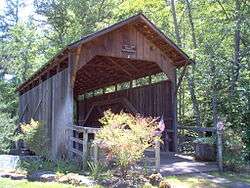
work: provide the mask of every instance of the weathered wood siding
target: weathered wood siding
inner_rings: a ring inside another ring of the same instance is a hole
[[[85,124],[85,126],[93,126],[97,127],[101,125],[98,123],[98,119],[103,116],[103,111],[109,109],[116,113],[122,111],[120,110],[128,111],[129,106],[124,105],[122,102],[124,98],[135,108],[137,112],[144,116],[158,117],[163,115],[169,137],[172,139],[167,141],[164,149],[173,151],[173,142],[172,144],[173,136],[173,129],[174,131],[173,122],[173,116],[172,101],[171,94],[172,96],[171,87],[171,81],[164,81],[155,84],[123,90],[98,96],[83,100],[78,102],[78,124]],[[88,112],[91,111],[91,113]]]
[[[172,63],[171,65],[172,60],[160,49],[148,39],[139,31],[131,25],[127,25],[114,31],[108,33],[102,36],[84,44],[81,48],[80,57],[79,61],[76,66],[78,70],[96,56],[99,55],[104,56],[117,57],[127,59],[134,59],[148,61],[153,61],[167,74],[168,78],[172,81],[174,80],[175,72],[176,67]],[[123,45],[134,45],[136,50],[135,49],[135,53],[127,53],[122,50]]]
[[[53,159],[60,157],[61,153],[66,152],[66,147],[68,136],[66,133],[67,126],[71,126],[73,123],[73,107],[72,90],[70,86],[70,79],[69,74],[70,72],[67,68],[32,89],[25,93],[19,97],[19,112],[20,122],[29,122],[31,118],[39,121],[43,123],[50,141],[49,150]]]

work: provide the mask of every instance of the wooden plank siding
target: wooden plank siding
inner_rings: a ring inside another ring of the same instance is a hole
[[[48,148],[51,153],[52,158],[57,158],[60,153],[65,153],[68,141],[68,138],[66,134],[66,129],[74,123],[72,119],[73,115],[72,90],[70,86],[70,82],[69,69],[65,69],[27,92],[20,96],[19,101],[19,114],[25,114],[21,117],[20,122],[24,123],[28,123],[31,118],[40,122],[44,125],[49,140],[49,144]],[[24,112],[26,104],[29,110]],[[36,111],[35,115],[33,113]]]
[[[173,117],[171,99],[172,92],[171,91],[171,81],[163,81],[161,82],[144,86],[127,89],[101,95],[86,99],[82,101],[78,101],[78,123],[82,125],[89,126],[99,127],[101,124],[97,120],[102,117],[104,111],[110,108],[113,112],[117,113],[121,111],[128,111],[127,107],[130,108],[128,106],[122,103],[122,99],[126,99],[136,110],[140,115],[145,116],[159,117],[163,115],[167,128],[172,131],[168,133],[172,141],[166,146],[163,148],[169,148],[169,150],[173,151],[173,132],[174,128],[173,123]],[[87,121],[85,120],[88,115]],[[109,103],[106,101],[112,101]]]

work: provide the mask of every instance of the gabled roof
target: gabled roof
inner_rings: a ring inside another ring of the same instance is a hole
[[[53,67],[62,59],[67,58],[68,51],[76,48],[80,45],[88,42],[104,35],[115,30],[120,28],[128,24],[131,24],[139,31],[144,35],[165,53],[169,58],[173,60],[173,64],[177,67],[180,67],[186,64],[192,63],[192,61],[185,52],[182,51],[179,47],[154,25],[151,21],[146,18],[143,14],[139,13],[140,14],[135,15],[117,23],[110,26],[101,30],[91,34],[83,37],[79,40],[75,42],[68,45],[55,56],[47,63],[43,66],[37,71],[26,81],[20,85],[17,89],[18,92],[29,83],[35,80],[45,72],[48,68]]]

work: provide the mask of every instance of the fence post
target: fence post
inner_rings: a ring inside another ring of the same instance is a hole
[[[87,130],[84,130],[83,133],[83,157],[82,155],[83,161],[83,166],[86,167],[88,154],[88,134]]]
[[[67,129],[66,128],[65,133],[67,137],[67,145],[68,155],[69,159],[73,159],[73,154],[71,150],[72,147],[73,149],[73,141],[70,140],[71,136],[73,136],[73,132],[72,129]]]
[[[217,159],[220,173],[221,172],[223,171],[223,153],[222,155],[223,145],[222,141],[223,133],[224,125],[222,121],[219,121],[217,124],[217,130],[216,128],[217,136]]]
[[[157,141],[155,143],[155,161],[156,171],[158,171],[159,173],[160,167],[160,143],[161,142]]]
[[[94,156],[94,163],[97,164],[98,162],[98,147],[96,143],[94,143],[93,146],[94,152],[93,150],[94,154],[93,152]]]

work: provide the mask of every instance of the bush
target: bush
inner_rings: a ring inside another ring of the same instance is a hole
[[[248,165],[249,165],[249,161],[246,160],[247,154],[247,147],[242,137],[243,137],[244,132],[237,132],[232,129],[226,129],[224,132],[224,149],[223,154],[224,162],[227,167],[232,168],[229,170],[233,170],[237,171],[245,168],[247,164]]]
[[[120,114],[115,114],[110,111],[106,111],[103,118],[99,121],[103,124],[103,126],[96,136],[96,141],[99,145],[107,154],[109,160],[114,159],[117,164],[120,168],[122,177],[125,178],[129,167],[139,161],[143,156],[145,149],[149,147],[153,144],[155,140],[160,138],[154,136],[154,132],[157,128],[158,124],[155,119],[151,118],[145,118],[138,116],[133,116],[133,115],[121,112]]]
[[[112,175],[108,169],[107,168],[107,167],[100,163],[88,162],[87,161],[89,172],[90,172],[90,176],[96,180],[109,179],[113,176]]]
[[[49,152],[48,146],[49,144],[49,140],[46,134],[45,128],[44,128],[43,124],[37,121],[34,121],[32,118],[30,122],[30,123],[25,124],[21,124],[21,132],[18,137],[18,138],[23,140],[31,151],[35,152],[35,154],[43,157],[48,158]]]
[[[13,144],[13,139],[14,131],[16,126],[15,125],[15,120],[10,118],[10,116],[8,114],[4,113],[0,113],[0,153],[8,153],[11,148]]]

